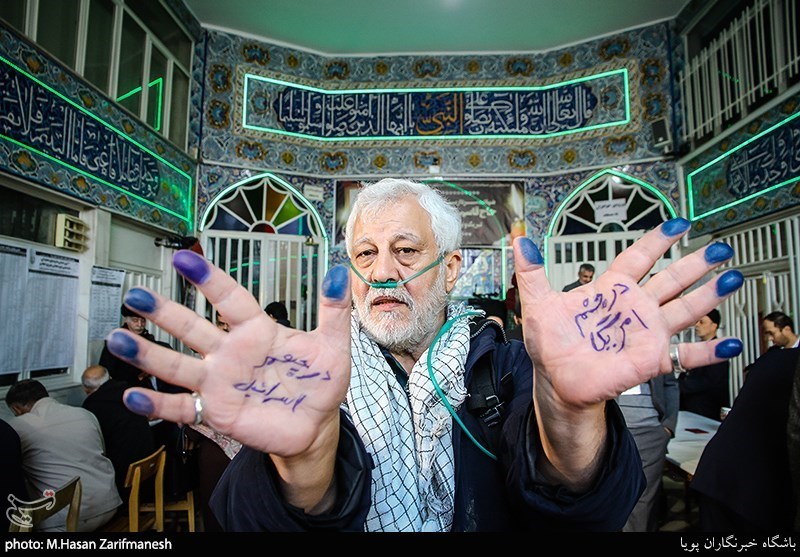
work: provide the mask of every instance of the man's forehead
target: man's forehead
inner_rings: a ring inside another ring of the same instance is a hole
[[[387,241],[391,243],[395,243],[401,241],[407,241],[415,243],[421,243],[424,241],[422,237],[411,231],[398,231],[384,236],[383,234],[365,233],[355,238],[354,243],[356,245],[370,243],[375,243],[380,240]]]

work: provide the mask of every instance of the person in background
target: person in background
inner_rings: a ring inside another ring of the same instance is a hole
[[[799,356],[793,379],[787,423],[787,441],[788,455],[792,485],[792,510],[794,514],[793,527],[793,532],[800,532],[800,358]]]
[[[467,301],[469,305],[484,311],[486,318],[491,319],[498,323],[505,329],[506,321],[506,310],[504,301],[487,298],[472,298]]]
[[[565,286],[562,290],[562,292],[568,292],[579,287],[590,283],[594,277],[595,269],[593,265],[588,263],[582,263],[579,268],[577,280]]]
[[[105,455],[105,448],[101,428],[95,416],[87,410],[62,404],[50,397],[45,387],[38,380],[26,379],[13,384],[6,393],[5,402],[16,417],[10,423],[20,437],[23,457],[23,466],[28,484],[28,493],[32,500],[40,498],[45,490],[57,490],[77,475],[81,478],[82,490],[78,531],[91,532],[108,522],[122,503],[115,482],[115,471],[112,463]],[[65,509],[40,523],[38,531],[65,531],[67,510]]]
[[[201,421],[245,445],[223,474],[211,500],[215,513],[225,531],[341,530],[376,531],[620,530],[645,486],[640,457],[614,399],[628,388],[684,365],[702,365],[741,353],[741,341],[729,338],[700,348],[678,343],[670,349],[670,338],[741,287],[743,276],[732,269],[675,300],[682,290],[670,274],[681,268],[683,284],[693,283],[734,255],[709,260],[702,251],[690,254],[640,287],[639,282],[659,257],[690,229],[687,219],[672,219],[647,233],[613,261],[608,272],[577,293],[554,292],[548,284],[540,251],[527,236],[514,239],[514,259],[523,307],[525,342],[505,342],[491,326],[471,336],[466,304],[448,299],[458,279],[462,260],[460,213],[430,186],[405,180],[385,179],[360,189],[344,234],[352,267],[334,266],[322,282],[317,329],[309,332],[289,330],[268,319],[252,295],[223,271],[192,252],[176,252],[173,264],[230,320],[232,333],[222,333],[200,316],[187,324],[185,307],[140,287],[124,301],[164,328],[195,344],[204,359],[170,353],[120,329],[110,333],[109,346],[116,353],[193,390],[193,395],[167,395],[141,389],[128,390],[125,401],[135,411],[190,423]],[[480,432],[480,418],[469,413],[465,399],[476,360],[489,355],[508,378],[498,440],[487,453],[467,432]],[[608,324],[608,313],[592,314],[581,303],[591,289],[604,298],[620,297],[614,309],[626,317]]]
[[[281,302],[276,301],[268,304],[263,310],[275,321],[279,324],[290,328],[292,327],[288,317],[288,312],[286,306]]]
[[[729,360],[720,362],[687,371],[678,375],[678,382],[680,389],[680,410],[692,412],[720,422],[722,407],[729,407]],[[717,338],[721,315],[718,309],[714,309],[695,323],[695,334],[703,342],[708,342]]]
[[[689,487],[698,495],[701,532],[768,533],[791,531],[793,516],[791,480],[787,447],[787,428],[789,406],[800,349],[767,350],[750,367],[750,371],[731,407],[730,411],[704,449]]]
[[[800,339],[794,330],[794,324],[792,319],[785,313],[778,311],[774,311],[765,316],[762,322],[764,332],[767,339],[775,347],[782,349],[786,349],[797,348],[800,344]]]
[[[148,387],[151,383],[150,376],[137,367],[117,357],[108,350],[107,342],[104,346],[98,364],[107,370],[111,378],[125,382],[132,386]],[[146,330],[147,322],[144,317],[122,304],[121,311],[123,322],[122,327],[151,342],[156,342],[154,336]]]
[[[129,410],[122,401],[124,392],[130,385],[120,380],[111,379],[107,370],[98,364],[85,368],[81,378],[83,389],[87,396],[81,406],[96,416],[102,431],[107,456],[114,466],[117,489],[124,499],[126,491],[124,485],[129,465],[152,454],[156,448],[148,419]]]
[[[507,331],[507,337],[509,340],[514,339],[522,341],[524,340],[523,331],[523,325],[521,301],[518,295],[516,295],[513,311],[513,318],[514,326]]]
[[[648,532],[657,531],[659,503],[662,492],[662,478],[666,457],[668,441],[674,436],[678,418],[679,389],[677,380],[673,374],[665,374],[654,378],[622,393],[618,401],[627,425],[635,440],[641,459],[647,483],[645,489],[623,527],[623,532]]]
[[[218,328],[223,331],[228,332],[230,331],[230,327],[228,322],[223,319],[221,315],[217,313],[215,322],[216,322],[217,329]]]
[[[189,439],[198,446],[198,480],[197,487],[198,505],[201,510],[203,521],[203,532],[219,532],[223,531],[212,511],[209,502],[214,489],[224,471],[241,448],[241,444],[206,425],[201,423],[188,425],[186,434]],[[216,324],[218,329],[225,332],[230,332],[230,326],[217,311]]]
[[[0,509],[7,509],[16,502],[25,502],[30,500],[27,490],[23,468],[22,450],[20,438],[16,431],[7,421],[0,419],[0,447],[2,447],[2,455],[0,459],[0,498],[3,502]],[[7,532],[9,527],[9,520],[7,512],[0,512],[0,531]]]

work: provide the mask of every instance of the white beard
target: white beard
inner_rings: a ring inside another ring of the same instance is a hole
[[[441,266],[437,268],[438,277],[431,287],[417,303],[402,285],[395,288],[369,289],[363,299],[355,298],[354,304],[358,318],[367,334],[377,343],[393,352],[406,352],[419,346],[431,333],[431,326],[439,322],[447,303],[447,293],[445,289],[445,276]],[[410,318],[403,317],[400,311],[394,312],[371,312],[372,301],[380,297],[392,297],[407,305]]]

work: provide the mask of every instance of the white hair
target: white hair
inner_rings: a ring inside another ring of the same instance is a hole
[[[374,216],[391,209],[393,204],[407,197],[415,197],[421,206],[428,214],[439,255],[443,255],[460,248],[462,237],[460,212],[429,185],[405,179],[386,178],[372,184],[364,184],[359,191],[347,221],[345,231],[345,238],[348,254],[352,259],[352,234],[355,221],[361,215]]]

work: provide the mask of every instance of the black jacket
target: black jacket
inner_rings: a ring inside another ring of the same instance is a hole
[[[535,468],[539,450],[537,429],[532,409],[532,366],[522,342],[514,341],[505,343],[499,328],[485,327],[473,339],[467,361],[465,381],[468,385],[473,367],[482,355],[491,352],[495,367],[502,375],[512,373],[513,382],[507,404],[499,443],[494,449],[500,460],[492,460],[477,448],[454,423],[455,485],[455,507],[453,531],[552,530],[612,531],[621,529],[644,487],[644,477],[638,452],[617,405],[613,401],[607,402],[608,446],[598,479],[588,493],[574,494],[559,486],[552,486],[541,480]],[[347,414],[342,410],[340,438],[336,468],[338,492],[335,506],[331,512],[320,516],[310,516],[284,502],[275,469],[267,455],[246,447],[239,452],[220,479],[210,504],[225,531],[289,531],[324,530],[363,531],[370,503],[372,461]],[[462,404],[457,414],[470,430],[486,445],[478,419]]]
[[[155,449],[152,432],[147,417],[132,413],[124,404],[122,399],[124,391],[131,386],[123,381],[111,379],[102,385],[85,399],[82,406],[96,416],[100,425],[105,443],[106,455],[111,461],[114,467],[117,486],[120,494],[124,493],[123,485],[129,464],[152,454]]]

